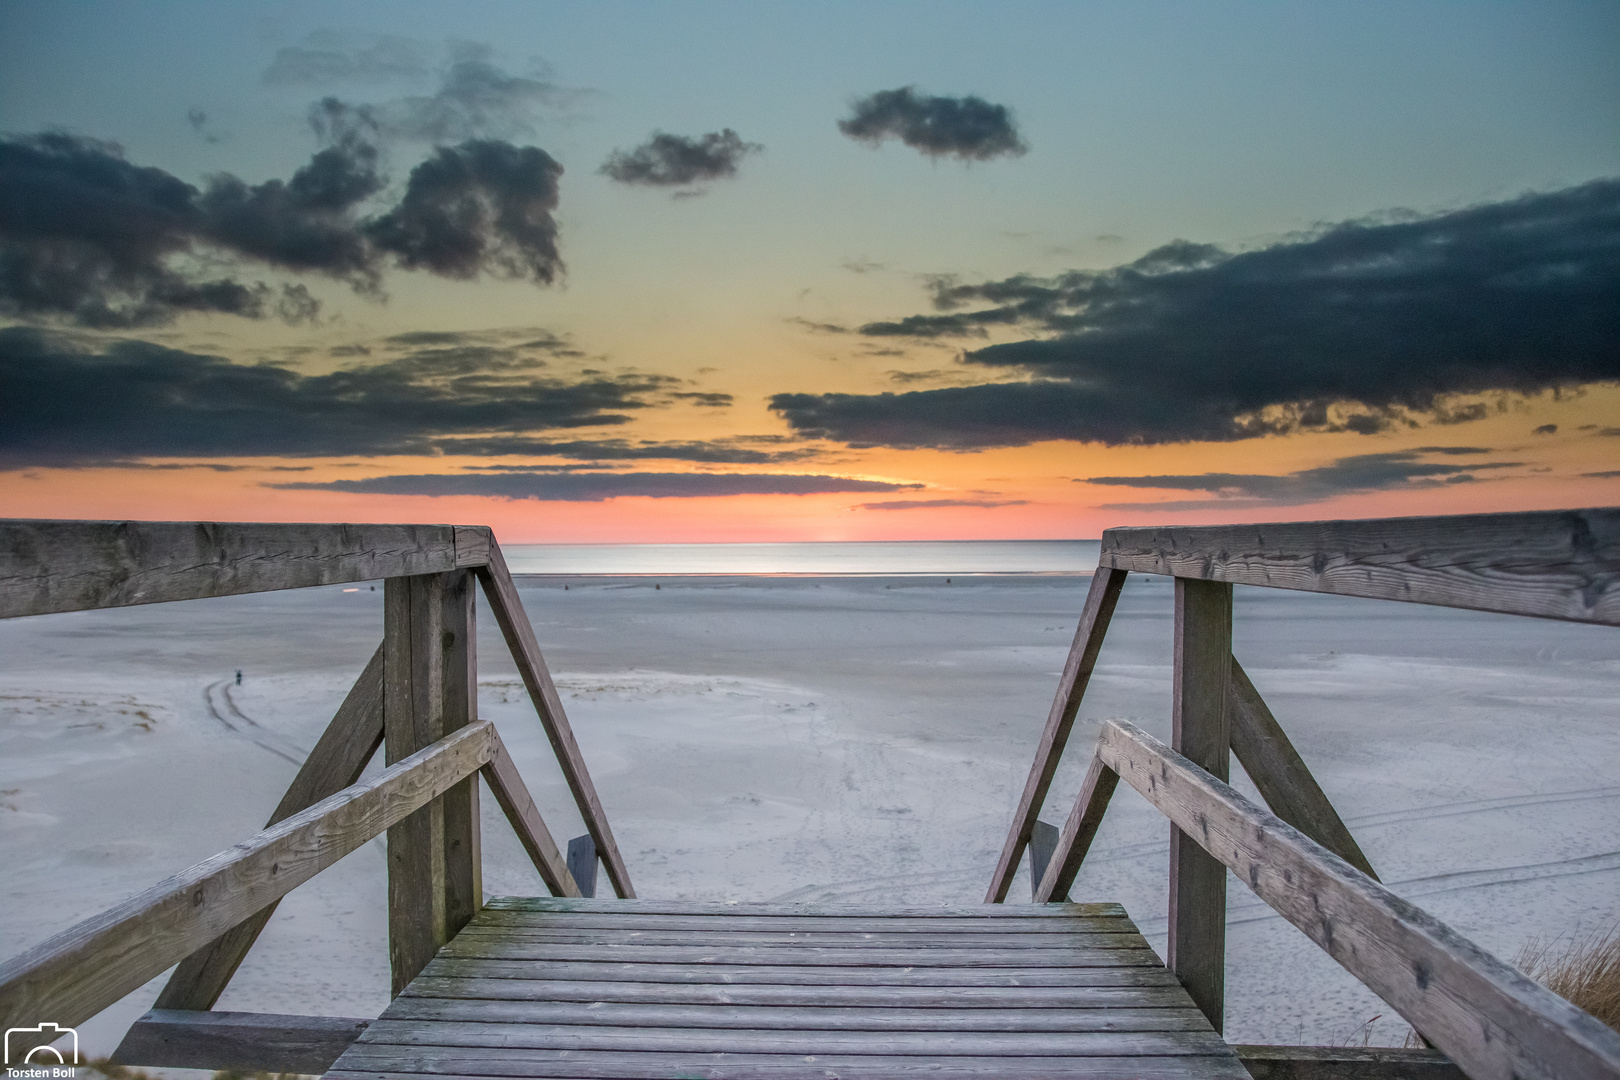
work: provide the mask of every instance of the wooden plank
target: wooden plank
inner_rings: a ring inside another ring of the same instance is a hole
[[[473,977],[492,980],[556,980],[609,983],[658,983],[696,985],[818,987],[1025,987],[1180,987],[1171,974],[1158,964],[1131,967],[1063,968],[1036,968],[1017,963],[998,968],[932,967],[823,967],[786,964],[682,964],[612,961],[547,962],[543,967],[530,961],[439,956],[424,971],[424,977]]]
[[[567,855],[568,867],[580,889],[580,895],[584,897],[595,897],[597,860],[594,842],[589,833],[573,838],[568,842]]]
[[[1231,735],[1228,705],[1231,660],[1232,588],[1228,583],[1179,578],[1175,579],[1172,747],[1224,782],[1228,777]],[[1219,1032],[1224,1024],[1226,873],[1224,866],[1172,822],[1169,857],[1169,912],[1166,963]]]
[[[0,964],[0,1027],[34,1026],[45,1021],[73,1027],[105,1008],[443,793],[485,763],[492,741],[493,725],[481,721],[305,810]]]
[[[867,933],[902,934],[1016,934],[1028,936],[1137,932],[1135,924],[1125,916],[1067,917],[1010,921],[966,917],[916,918],[836,918],[820,916],[761,916],[667,915],[523,912],[486,906],[469,926],[638,930],[710,930],[723,926],[737,931]]]
[[[695,1005],[644,1003],[468,1000],[470,999],[403,998],[388,1009],[384,1019],[590,1027],[698,1028],[788,1032],[821,1030],[927,1032],[1117,1032],[1210,1031],[1206,1018],[1183,999],[1180,1007],[1053,1008],[1026,1010],[1011,1008],[910,1008],[902,1006],[759,1006],[735,1004]]]
[[[468,926],[459,937],[469,942],[494,943],[502,942],[571,945],[656,945],[706,948],[720,946],[799,946],[825,948],[891,947],[896,948],[955,948],[1044,951],[1056,948],[1146,948],[1146,940],[1138,932],[1085,934],[1066,936],[1006,934],[909,934],[741,931],[717,927],[711,931],[634,931],[577,929],[563,925],[545,929]]]
[[[325,1072],[373,1021],[361,1018],[153,1009],[135,1022],[111,1057],[123,1066],[208,1069],[250,1073],[290,1073],[317,1074]]]
[[[1103,533],[1100,566],[1196,578],[1620,626],[1620,507],[1582,510],[1196,527],[1116,528]]]
[[[1212,1056],[1228,1051],[1219,1036],[1206,1028],[1201,1031],[1082,1031],[1078,1032],[779,1030],[559,1026],[551,1027],[496,1023],[391,1020],[385,1016],[372,1024],[354,1046],[382,1044],[425,1048],[492,1047],[592,1051],[629,1051],[673,1053],[931,1055],[938,1058],[962,1055],[1037,1056],[1168,1056],[1191,1055]]]
[[[1463,1071],[1437,1050],[1411,1048],[1234,1045],[1233,1049],[1254,1080],[1467,1080]]]
[[[1620,1035],[1468,941],[1444,924],[1367,877],[1334,854],[1134,726],[1108,720],[1101,733],[1097,754],[1146,798],[1200,841],[1263,899],[1396,1010],[1476,1080],[1620,1077]]]
[[[1231,663],[1230,699],[1229,703],[1231,748],[1271,810],[1284,820],[1377,881],[1377,874],[1243,669],[1234,657]]]
[[[628,914],[803,916],[851,918],[906,918],[1065,919],[1075,916],[1125,916],[1124,908],[1116,903],[1049,903],[1041,905],[883,905],[840,903],[707,902],[643,900],[626,901],[540,897],[491,897],[486,904],[490,909],[539,912],[587,912],[597,914]]]
[[[476,570],[481,584],[584,821],[618,897],[634,898],[635,892],[576,741],[564,709],[498,545],[491,540],[488,550],[488,564]]]
[[[459,562],[455,530],[449,525],[408,525],[14,520],[0,522],[0,618],[152,603],[360,581],[449,570],[475,563]],[[476,559],[473,548],[464,548],[464,558]]]
[[[416,997],[494,1001],[616,1002],[638,1004],[908,1008],[913,1009],[1173,1009],[1187,1006],[1185,991],[1168,978],[1158,985],[1134,986],[1015,986],[795,985],[719,983],[689,984],[653,982],[563,981],[549,979],[550,970],[526,979],[419,976],[395,1004]]]
[[[1072,810],[1059,837],[1046,873],[1036,885],[1033,899],[1037,903],[1045,903],[1055,898],[1066,898],[1098,829],[1119,778],[1094,756]]]
[[[1127,574],[1121,570],[1101,568],[1093,575],[1074,639],[1020,801],[986,896],[986,903],[1003,903],[1055,775]]]
[[[356,782],[383,739],[383,713],[384,653],[379,645],[267,822],[267,828]],[[181,962],[158,997],[153,1008],[164,1011],[211,1009],[279,904],[275,901]]]
[[[476,674],[473,578],[467,570],[390,579],[384,585],[384,647],[386,672],[384,699],[385,750],[389,764],[402,759],[472,722],[476,715]],[[390,828],[388,839],[389,949],[393,990],[396,995],[483,905],[476,777],[469,777],[422,810]]]
[[[863,1080],[1053,1080],[1058,1077],[1102,1080],[1250,1080],[1249,1075],[1231,1053],[1206,1055],[1087,1057],[886,1055],[876,1059],[867,1055],[825,1054],[802,1056],[783,1054],[731,1054],[701,1057],[690,1053],[602,1052],[583,1057],[576,1052],[522,1048],[436,1048],[361,1043],[353,1045],[327,1075],[327,1080],[377,1080],[404,1075],[426,1074],[448,1080],[476,1080],[493,1077],[569,1078],[573,1080],[752,1080],[828,1080],[840,1077],[859,1077]]]
[[[1057,846],[1061,832],[1059,828],[1037,818],[1032,827],[1027,849],[1029,856],[1032,900],[1039,901],[1039,886]]]
[[[1158,958],[1150,948],[1095,948],[1060,946],[1039,950],[916,948],[726,946],[698,947],[627,945],[562,945],[508,941],[488,941],[460,936],[444,948],[444,957],[559,962],[637,962],[655,964],[708,965],[774,965],[864,967],[990,967],[1049,968],[1159,965]]]
[[[580,892],[556,843],[541,817],[528,790],[504,746],[497,737],[489,763],[484,766],[483,775],[499,805],[547,887],[554,895],[579,896]]]

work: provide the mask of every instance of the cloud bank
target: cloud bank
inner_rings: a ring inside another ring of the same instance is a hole
[[[443,438],[625,424],[635,410],[663,405],[679,380],[660,375],[604,374],[549,378],[539,372],[559,347],[546,340],[506,347],[458,343],[429,345],[392,358],[314,376],[270,364],[250,366],[133,339],[97,344],[32,328],[12,327],[0,330],[0,463],[9,466],[70,464],[104,458],[199,456],[227,457],[434,454]]]
[[[1416,450],[1355,455],[1338,459],[1329,465],[1281,475],[1210,473],[1182,475],[1110,476],[1084,478],[1083,483],[1161,490],[1202,491],[1217,496],[1213,499],[1159,503],[1105,503],[1099,508],[1131,510],[1173,509],[1180,510],[1221,508],[1236,505],[1290,506],[1326,500],[1340,495],[1443,486],[1478,481],[1477,473],[1522,467],[1523,461],[1493,461],[1452,464],[1422,460],[1426,452],[1455,457],[1487,453],[1484,449],[1468,447],[1424,447]]]
[[[1526,393],[1620,380],[1620,180],[1608,180],[1427,217],[1396,215],[1347,222],[1245,253],[1178,241],[1117,269],[966,284],[943,278],[933,282],[934,312],[860,328],[869,337],[953,338],[1001,326],[1042,335],[968,351],[961,360],[982,375],[1022,381],[884,394],[776,394],[770,404],[799,433],[853,444],[972,449],[1063,439],[1115,445],[1235,440],[1300,431],[1378,432],[1407,423],[1462,421],[1486,415],[1482,403],[1457,404],[1456,395]]]
[[[200,189],[159,169],[131,164],[113,144],[56,133],[0,140],[0,315],[59,319],[85,327],[120,328],[167,323],[182,314],[206,312],[301,321],[315,317],[319,304],[303,286],[246,282],[216,265],[248,263],[291,273],[322,275],[375,296],[382,271],[389,265],[463,279],[485,274],[551,284],[562,271],[554,216],[562,167],[540,149],[485,139],[439,148],[412,170],[397,204],[380,214],[363,215],[360,205],[384,189],[375,134],[363,124],[332,124],[330,143],[288,179],[251,185],[230,174],[216,174]]]
[[[837,124],[844,135],[875,147],[892,137],[930,157],[954,157],[964,161],[982,161],[1001,156],[1018,156],[1027,152],[1008,108],[971,95],[959,98],[920,95],[911,86],[877,92],[853,102],[851,115]]]
[[[691,137],[656,132],[645,142],[629,151],[615,150],[600,168],[600,172],[614,180],[625,184],[656,187],[681,187],[701,184],[736,176],[743,157],[764,150],[760,144],[746,142],[732,129],[727,128],[720,132]]]
[[[924,485],[861,480],[826,475],[686,473],[566,473],[538,472],[522,473],[431,474],[375,477],[355,480],[277,483],[268,486],[285,489],[338,491],[362,494],[449,496],[477,496],[548,501],[594,502],[623,497],[681,498],[787,494],[794,495],[858,492],[893,492],[917,489]]]

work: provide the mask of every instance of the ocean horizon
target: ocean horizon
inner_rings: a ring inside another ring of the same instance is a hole
[[[604,576],[759,575],[819,576],[893,575],[910,576],[997,574],[1090,574],[1097,568],[1101,540],[836,541],[748,543],[596,544],[515,544],[502,547],[510,569],[515,574]]]

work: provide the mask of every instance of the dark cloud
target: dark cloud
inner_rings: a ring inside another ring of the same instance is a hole
[[[225,137],[213,130],[206,112],[199,108],[193,108],[187,111],[187,123],[197,135],[209,144],[217,144],[223,141]]]
[[[671,392],[669,396],[674,399],[685,400],[696,406],[714,408],[722,408],[729,407],[735,402],[732,394],[720,392],[681,391],[683,392]]]
[[[594,502],[623,497],[684,498],[771,494],[797,495],[854,492],[886,492],[919,489],[922,484],[901,484],[819,475],[684,473],[529,473],[382,476],[357,480],[282,483],[269,486],[286,489],[343,491],[358,494],[450,496],[484,496],[545,501]]]
[[[365,224],[364,233],[375,247],[391,254],[406,269],[425,269],[442,276],[467,279],[486,272],[494,276],[550,284],[562,269],[554,217],[562,166],[537,147],[519,147],[503,142],[479,140],[442,148],[412,170],[404,196],[393,210]]]
[[[1608,427],[1600,429],[1595,433],[1599,436],[1606,437],[1620,437],[1620,427]]]
[[[234,364],[225,359],[128,339],[100,345],[29,328],[0,328],[0,460],[11,466],[65,464],[94,459],[193,456],[253,457],[267,455],[430,454],[442,437],[506,434],[626,423],[632,411],[659,405],[678,380],[656,375],[541,377],[539,360],[511,351],[423,350],[322,375],[305,375],[282,366]]]
[[[1620,477],[1620,470],[1605,470],[1607,471],[1589,472],[1581,474],[1583,477],[1594,478],[1615,478]]]
[[[1027,152],[1008,108],[973,96],[958,98],[920,95],[910,86],[892,90],[880,91],[854,101],[851,116],[839,122],[839,128],[846,136],[875,146],[889,138],[895,138],[931,157],[955,157],[965,161],[984,160],[999,156],[1018,156]]]
[[[779,464],[817,456],[814,449],[763,450],[756,448],[760,440],[740,440],[722,439],[706,441],[660,442],[644,440],[637,442],[621,439],[570,440],[564,441],[506,436],[439,441],[436,448],[444,454],[488,456],[529,455],[558,457],[588,462],[634,460],[672,460],[724,464]]]
[[[931,446],[966,449],[1066,438],[1112,445],[1231,440],[1306,430],[1373,432],[1420,422],[1460,423],[1485,416],[1491,407],[1456,395],[1532,393],[1584,384],[1620,382],[1620,180],[1607,180],[1436,216],[1353,221],[1242,254],[1179,241],[1114,270],[965,284],[942,278],[931,285],[936,313],[861,328],[869,336],[964,336],[989,327],[1012,327],[1045,335],[967,351],[963,364],[1025,381],[880,395],[778,394],[771,404],[800,433],[862,445]]]
[[[784,320],[814,333],[837,334],[846,334],[850,332],[848,328],[837,324],[813,321],[802,317],[794,316]]]
[[[1536,427],[1531,434],[1540,435],[1551,435],[1556,433],[1559,425],[1550,423]]]
[[[283,271],[323,275],[374,295],[387,263],[461,279],[484,274],[551,284],[562,270],[554,218],[562,168],[540,149],[482,140],[441,148],[412,171],[399,204],[379,216],[363,216],[360,205],[383,189],[377,146],[362,126],[330,131],[330,143],[288,179],[251,185],[227,173],[212,176],[202,190],[156,168],[133,165],[112,144],[56,133],[0,140],[0,314],[16,317],[56,317],[89,327],[128,327],[164,323],[184,313],[209,312],[300,321],[314,317],[319,305],[303,285],[270,286],[219,275],[218,264],[248,262]]]
[[[855,509],[883,511],[963,507],[972,508],[993,508],[1016,505],[1026,505],[1029,500],[982,500],[960,499],[935,499],[931,500],[901,500],[872,502],[857,504]]]
[[[1204,509],[1237,505],[1297,505],[1325,500],[1339,495],[1431,487],[1475,481],[1477,472],[1523,467],[1524,462],[1500,461],[1456,465],[1422,461],[1419,450],[1358,455],[1341,458],[1329,465],[1280,475],[1217,473],[1123,477],[1092,477],[1077,481],[1091,484],[1167,490],[1206,491],[1216,499],[1174,503],[1177,509]],[[1110,509],[1171,508],[1169,503],[1116,503],[1103,506]]]
[[[690,137],[656,132],[645,142],[629,151],[614,150],[600,168],[600,172],[621,183],[658,187],[682,187],[701,184],[735,176],[744,156],[764,150],[761,145],[743,141],[734,130],[727,128],[720,132]]]

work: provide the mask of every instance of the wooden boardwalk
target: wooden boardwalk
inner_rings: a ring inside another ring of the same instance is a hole
[[[335,1080],[375,1080],[380,1076],[634,1078],[681,1077],[737,1080],[859,1077],[1248,1078],[1249,1074],[1117,904],[986,905],[941,907],[787,904],[713,904],[646,901],[512,898],[490,901],[326,1073]]]

